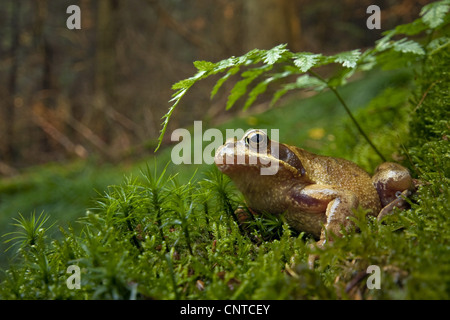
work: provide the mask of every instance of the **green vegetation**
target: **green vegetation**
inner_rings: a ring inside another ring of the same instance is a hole
[[[59,227],[60,237],[51,232],[58,226],[52,225],[46,214],[21,215],[14,222],[17,228],[1,238],[17,253],[1,277],[0,298],[5,299],[334,299],[448,299],[450,291],[450,229],[448,213],[450,165],[449,160],[449,43],[449,1],[441,1],[425,6],[421,18],[410,24],[397,27],[377,43],[375,48],[363,53],[354,51],[329,57],[287,51],[282,45],[269,51],[256,50],[244,56],[247,62],[231,57],[227,66],[205,62],[197,63],[200,72],[194,77],[176,84],[175,107],[193,84],[211,73],[226,72],[224,79],[239,72],[236,68],[258,63],[258,67],[246,71],[231,93],[228,108],[249,91],[246,107],[265,89],[269,76],[249,90],[250,81],[265,76],[275,67],[286,68],[270,76],[281,79],[285,71],[298,76],[293,83],[282,84],[274,95],[278,97],[287,90],[303,88],[330,90],[298,104],[298,99],[283,107],[290,112],[323,102],[327,104],[302,111],[305,117],[311,116],[317,109],[324,108],[320,116],[338,108],[341,99],[352,112],[356,121],[385,158],[403,162],[420,182],[420,187],[411,200],[411,209],[387,217],[380,223],[358,211],[355,220],[361,232],[348,234],[318,252],[308,246],[312,241],[306,234],[294,234],[281,219],[273,217],[258,218],[245,228],[237,223],[233,212],[244,201],[229,179],[212,167],[185,178],[172,172],[161,157],[157,164],[141,166],[142,170],[107,188],[97,196],[84,216],[77,220],[81,227]],[[251,124],[276,126],[285,123],[286,131],[279,138],[291,144],[304,140],[315,151],[351,159],[370,171],[381,161],[379,155],[367,142],[351,119],[336,123],[345,116],[345,110],[335,118],[324,119],[307,129],[299,128],[308,118],[283,117],[274,109],[251,119]],[[369,81],[377,95],[362,109],[353,108],[364,100],[351,100],[353,83],[343,85],[351,74],[377,68],[407,67],[415,70],[413,76],[401,68],[394,77],[390,71],[371,71],[366,75],[392,80],[383,86]],[[71,290],[66,287],[67,267],[74,264],[81,268],[81,290]],[[366,269],[370,264],[381,267],[381,290],[368,289]],[[305,75],[311,68],[332,63],[340,64],[335,76],[323,80],[316,72]],[[309,270],[306,263],[309,253],[320,254],[316,269]],[[425,36],[414,41],[406,38],[391,40],[401,34],[408,36]],[[84,185],[86,192],[94,188]],[[242,125],[242,118],[233,124]],[[173,106],[165,119],[170,118]]]

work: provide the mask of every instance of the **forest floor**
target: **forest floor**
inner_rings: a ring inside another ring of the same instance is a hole
[[[178,182],[171,187],[184,199],[168,208],[170,219],[154,230],[143,216],[150,205],[146,202],[158,175],[152,177],[146,166],[153,168],[155,158],[151,158],[120,166],[98,165],[93,162],[75,162],[68,164],[53,164],[31,169],[14,178],[0,181],[0,235],[17,229],[12,218],[19,219],[18,212],[27,218],[32,212],[48,214],[48,230],[42,226],[46,236],[35,235],[36,248],[18,257],[13,248],[3,253],[11,244],[2,237],[0,266],[7,270],[0,278],[3,282],[0,297],[6,299],[29,298],[119,298],[269,299],[448,299],[450,284],[450,234],[448,201],[449,197],[448,90],[450,86],[448,72],[437,62],[426,70],[426,79],[415,79],[410,71],[376,71],[341,88],[341,93],[362,126],[388,159],[404,164],[423,183],[412,200],[412,208],[389,217],[382,224],[359,215],[357,224],[361,232],[347,235],[321,252],[316,271],[306,267],[310,239],[302,234],[295,234],[282,221],[278,224],[262,220],[258,234],[264,241],[255,243],[218,210],[227,196],[210,206],[210,218],[201,210],[185,208],[186,189],[194,172],[197,180],[215,180],[208,175],[211,165],[168,165],[166,176],[178,173]],[[218,128],[280,128],[280,141],[326,155],[346,158],[355,162],[371,173],[380,161],[360,137],[331,92],[325,92],[306,99],[292,98],[283,105],[263,113],[244,116],[222,125]],[[83,289],[75,293],[57,285],[69,263],[74,261],[95,271],[82,282]],[[382,273],[380,291],[366,287],[367,268],[372,265],[379,266]],[[158,173],[170,159],[170,149],[164,149],[157,156]],[[37,271],[35,276],[25,276],[24,270],[32,265]],[[161,244],[152,230],[167,239]],[[172,215],[176,212],[190,212],[192,216]],[[44,267],[39,259],[42,255],[48,260]],[[148,192],[146,196],[137,191],[145,187]],[[117,243],[119,235],[130,239]],[[141,268],[147,265],[156,265],[143,272]],[[46,283],[43,287],[37,288],[36,283]],[[110,212],[120,212],[120,219]],[[200,197],[203,193],[194,191],[194,195]],[[45,268],[46,277],[39,277]],[[149,229],[142,230],[145,221]],[[29,288],[25,293],[19,286]],[[219,177],[212,183],[220,184]]]

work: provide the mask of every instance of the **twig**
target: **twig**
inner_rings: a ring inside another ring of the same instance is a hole
[[[83,136],[87,140],[99,150],[107,156],[114,158],[115,156],[106,143],[98,136],[88,127],[81,122],[75,119],[73,116],[69,115],[68,119],[65,119],[66,123]]]
[[[434,81],[427,89],[422,96],[419,102],[415,108],[414,108],[413,112],[416,112],[417,110],[421,105],[426,97],[428,93],[431,89],[438,81]]]
[[[86,158],[88,154],[87,150],[82,146],[74,143],[65,135],[59,130],[50,122],[45,118],[47,118],[44,113],[46,112],[43,105],[39,104],[32,108],[33,120],[42,130],[59,143],[69,152],[75,154],[81,158]]]

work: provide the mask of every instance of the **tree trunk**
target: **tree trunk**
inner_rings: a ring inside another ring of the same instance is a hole
[[[14,125],[15,121],[14,108],[17,83],[18,57],[19,45],[19,36],[20,28],[19,24],[20,8],[20,1],[13,0],[12,3],[11,29],[11,44],[9,52],[9,57],[11,61],[11,65],[8,79],[7,92],[7,98],[4,105],[4,116],[3,120],[5,141],[3,146],[3,157],[7,163],[12,163],[15,157],[14,138]]]
[[[116,102],[115,92],[116,78],[117,74],[116,69],[116,39],[118,31],[118,25],[117,16],[119,4],[119,0],[103,0],[98,2],[97,21],[97,41],[96,50],[95,83],[95,96],[96,98],[93,119],[95,126],[94,131],[103,138],[106,143],[110,143],[112,134],[107,122],[107,111],[108,107]]]
[[[103,0],[98,2],[97,31],[96,64],[95,90],[109,96],[113,96],[116,74],[116,61],[115,57],[116,47],[117,23],[118,23],[116,18],[118,6],[118,0]]]
[[[45,32],[45,26],[48,16],[48,0],[42,0],[35,3],[36,7],[36,14],[37,16],[34,28],[38,50],[41,56],[42,66],[42,72],[40,94],[39,99],[43,107],[53,109],[55,108],[55,97],[53,75],[53,49]],[[39,132],[39,139],[38,143],[40,151],[47,153],[52,153],[57,145],[54,140],[49,139],[48,133],[44,131]]]
[[[262,49],[269,49],[281,43],[287,43],[290,49],[299,52],[301,43],[300,34],[300,21],[298,13],[297,1],[293,0],[246,0],[244,3],[244,9],[245,29],[244,46],[248,51],[255,48]]]

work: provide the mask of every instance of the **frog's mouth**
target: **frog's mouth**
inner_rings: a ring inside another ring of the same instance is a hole
[[[243,168],[250,169],[250,168],[259,170],[261,175],[274,175],[278,173],[280,162],[278,159],[269,154],[261,152],[254,152],[239,141],[235,143],[231,142],[227,143],[219,148],[216,153],[214,160],[216,165],[222,172],[227,174]]]

